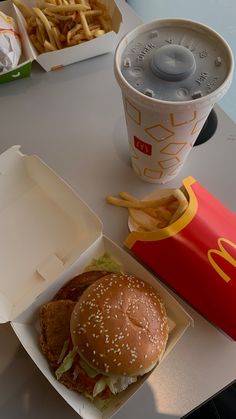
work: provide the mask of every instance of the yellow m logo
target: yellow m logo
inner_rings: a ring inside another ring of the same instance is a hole
[[[236,250],[236,244],[227,239],[223,238],[219,238],[217,243],[220,250],[212,249],[209,250],[207,255],[210,262],[213,267],[220,276],[227,282],[229,282],[232,278],[227,275],[219,266],[215,261],[212,255],[214,255],[214,254],[219,256],[228,262],[234,267],[236,268],[236,259],[232,256],[229,253],[224,247],[224,243],[228,244],[232,248]]]

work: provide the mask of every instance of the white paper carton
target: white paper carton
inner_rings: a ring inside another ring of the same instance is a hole
[[[21,38],[21,43],[22,51],[20,59],[18,65],[11,70],[2,72],[0,72],[0,84],[30,76],[31,72],[32,57],[25,48],[24,44]],[[4,1],[0,1],[0,11],[7,15],[11,17],[17,22],[17,19],[15,9],[14,9],[10,0],[6,0]]]
[[[164,358],[169,354],[192,321],[190,317],[160,282],[126,252],[120,248],[102,234],[102,223],[96,216],[70,187],[36,156],[28,156],[21,153],[18,146],[14,146],[0,156],[0,233],[1,246],[0,259],[0,279],[1,283],[0,306],[0,322],[10,321],[14,330],[25,349],[48,380],[73,409],[85,419],[108,419],[140,388],[150,374],[146,375],[115,397],[107,408],[102,412],[87,399],[75,392],[69,390],[57,381],[50,369],[46,359],[39,348],[39,333],[38,312],[40,305],[50,300],[61,286],[68,280],[82,271],[91,261],[95,257],[99,257],[106,251],[110,252],[122,265],[124,271],[138,276],[150,283],[158,290],[165,304],[170,326],[170,334]]]
[[[122,16],[120,11],[114,0],[100,0],[107,8],[112,21],[112,30],[104,35],[81,44],[55,51],[39,54],[33,46],[27,33],[26,24],[25,20],[18,8],[14,4],[20,33],[27,53],[32,59],[37,61],[47,72],[77,62],[100,55],[110,52],[114,48],[122,21]],[[22,0],[31,7],[35,5],[35,0]]]

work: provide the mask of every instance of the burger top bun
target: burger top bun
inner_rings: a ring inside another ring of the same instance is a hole
[[[168,326],[165,308],[156,290],[151,286],[135,276],[120,274],[108,274],[95,282],[86,289],[75,306],[71,318],[71,334],[73,343],[80,356],[93,368],[105,375],[124,375],[133,376],[142,375],[152,369],[161,358],[166,346],[168,335]]]

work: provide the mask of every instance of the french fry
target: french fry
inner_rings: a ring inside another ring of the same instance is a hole
[[[143,209],[143,211],[150,215],[154,217],[156,217],[162,220],[167,224],[169,223],[172,217],[172,213],[166,208],[163,206],[159,206],[156,208],[147,208]]]
[[[33,15],[33,13],[32,9],[31,9],[25,4],[19,0],[13,0],[14,5],[15,4],[25,17],[29,17]]]
[[[30,38],[33,44],[37,51],[39,51],[41,53],[45,52],[44,46],[39,42],[36,36],[37,35],[32,34],[31,33]]]
[[[80,14],[81,24],[82,24],[85,35],[88,40],[92,38],[92,35],[88,25],[87,21],[83,12],[80,12]]]
[[[44,9],[44,12],[47,16],[52,17],[58,21],[63,20],[69,20],[73,19],[74,15],[73,14],[67,15],[61,15],[53,12],[47,9]]]
[[[171,190],[169,195],[157,199],[149,200],[139,200],[134,196],[126,192],[120,192],[119,195],[120,198],[109,195],[106,199],[108,203],[119,207],[123,207],[128,209],[130,217],[137,231],[147,231],[145,232],[155,231],[167,227],[172,224],[180,218],[186,210],[188,206],[188,200],[185,191],[181,189]]]
[[[178,191],[178,189],[174,191],[174,194],[179,202],[179,206],[178,207],[174,213],[170,221],[170,223],[173,223],[184,213],[188,206],[188,202],[186,197],[184,193],[179,189]]]
[[[51,43],[46,40],[45,39],[44,46],[47,51],[56,51],[56,49]]]
[[[153,231],[160,227],[159,226],[161,225],[161,221],[145,213],[141,210],[132,208],[129,208],[129,213],[132,218],[136,224],[140,227],[141,227],[146,231]]]
[[[46,41],[46,32],[44,26],[42,22],[39,18],[36,18],[37,29],[36,32],[36,34],[38,29],[38,31],[40,42],[43,46],[44,44],[45,39]]]
[[[154,208],[158,206],[166,205],[176,199],[171,195],[169,196],[154,200],[141,200],[129,201],[111,196],[106,197],[108,203],[118,206],[122,207],[131,208],[143,209],[144,208]]]
[[[80,11],[82,12],[87,10],[90,8],[87,6],[83,6],[79,4],[65,4],[58,6],[60,5],[52,5],[49,3],[45,3],[45,9],[48,10],[58,13],[59,12],[67,12]]]
[[[55,25],[54,27],[53,25],[52,30],[56,44],[57,48],[60,49],[62,48],[60,36],[60,33],[57,27]]]
[[[56,44],[54,38],[51,28],[51,26],[47,18],[39,8],[33,8],[34,13],[37,15],[44,25],[49,38],[49,40],[52,45],[52,46],[56,48]]]
[[[72,39],[74,35],[81,29],[82,25],[80,24],[76,24],[76,26],[75,26],[70,30],[67,32],[67,43],[70,43],[71,37]]]
[[[92,35],[96,36],[94,37],[99,37],[105,34],[105,31],[101,29],[95,29],[97,30],[93,30],[91,31]]]

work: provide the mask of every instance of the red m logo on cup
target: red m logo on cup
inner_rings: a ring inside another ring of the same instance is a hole
[[[152,145],[151,145],[147,143],[142,140],[141,141],[138,137],[134,136],[134,145],[136,149],[137,149],[141,152],[147,155],[150,155],[151,157],[152,151]]]
[[[212,266],[216,271],[223,279],[224,281],[229,282],[231,279],[236,278],[236,244],[229,240],[224,238],[219,238],[217,242],[219,249],[212,249],[208,250],[208,259]],[[227,262],[227,265],[233,268],[231,276],[225,272],[226,264],[223,262]],[[229,252],[229,247],[231,251]]]

